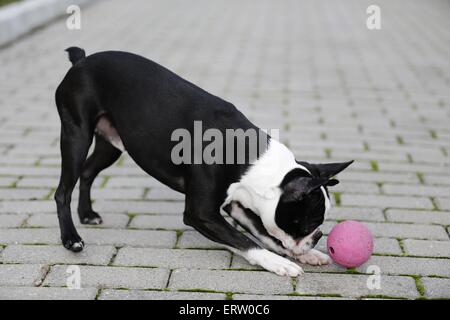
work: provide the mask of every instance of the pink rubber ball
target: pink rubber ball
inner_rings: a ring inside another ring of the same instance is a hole
[[[327,245],[328,252],[332,259],[338,264],[345,267],[351,268],[359,266],[366,262],[369,259],[373,252],[374,243],[372,234],[366,226],[358,221],[349,220],[340,223],[333,227],[328,236]]]

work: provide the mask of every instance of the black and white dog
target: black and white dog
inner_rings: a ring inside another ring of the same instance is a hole
[[[204,129],[213,128],[222,132],[228,129],[258,129],[230,103],[208,93],[152,61],[131,53],[112,51],[97,53],[86,57],[83,49],[72,47],[67,49],[72,66],[56,91],[56,103],[61,121],[61,147],[62,165],[60,182],[55,194],[62,241],[66,248],[76,252],[83,249],[84,244],[73,223],[70,209],[71,195],[75,185],[80,178],[80,191],[78,213],[82,224],[98,224],[103,221],[91,206],[90,191],[93,181],[100,171],[112,165],[125,150],[144,171],[169,187],[185,194],[184,222],[193,227],[206,237],[223,245],[246,258],[249,262],[281,275],[296,276],[302,273],[302,268],[288,257],[303,263],[317,265],[330,263],[329,257],[313,248],[323,234],[319,229],[330,206],[327,187],[338,183],[333,177],[352,163],[313,164],[297,161],[287,147],[259,130],[259,137],[266,141],[266,146],[258,150],[256,157],[246,156],[244,163],[222,164],[175,164],[171,159],[171,152],[176,142],[172,141],[171,135],[174,130],[182,128],[191,132],[195,121],[201,121]],[[227,222],[221,213],[227,213],[245,229],[250,235],[241,232]],[[86,158],[94,136],[96,141],[93,154]]]

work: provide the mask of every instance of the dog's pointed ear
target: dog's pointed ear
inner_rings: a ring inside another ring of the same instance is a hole
[[[354,162],[354,160],[350,160],[352,161],[336,163],[313,164],[312,164],[304,162],[298,162],[298,163],[303,165],[309,170],[310,170],[314,177],[315,176],[322,177],[330,179],[336,175],[341,172]]]
[[[326,184],[327,187],[331,187],[336,185],[339,184],[339,180],[335,179],[330,179]]]
[[[325,185],[331,181],[327,178],[323,178],[299,177],[294,179],[282,187],[283,193],[280,200],[286,203],[301,201],[303,197],[307,195],[313,191]]]
[[[316,167],[319,172],[321,178],[322,177],[326,177],[330,178],[337,175],[337,174],[341,172],[354,162],[354,160],[350,160],[352,161],[338,163],[316,164]]]

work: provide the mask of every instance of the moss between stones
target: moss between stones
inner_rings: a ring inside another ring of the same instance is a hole
[[[100,185],[99,188],[104,188],[111,177],[112,176],[104,176],[103,180]]]
[[[379,171],[379,167],[377,161],[375,160],[370,160],[370,164],[373,171],[377,172]]]
[[[417,276],[411,276],[414,278],[416,285],[416,287],[421,297],[424,297],[425,295],[425,288],[421,280],[421,277]]]
[[[0,7],[14,2],[18,2],[22,0],[0,0]]]
[[[416,175],[419,180],[419,181],[421,184],[425,184],[425,182],[424,177],[422,172],[416,172]]]
[[[341,193],[339,192],[333,192],[333,195],[335,199],[336,206],[340,206],[341,204]]]

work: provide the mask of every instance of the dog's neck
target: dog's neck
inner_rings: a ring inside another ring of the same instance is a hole
[[[273,216],[281,194],[280,185],[283,179],[287,173],[296,168],[300,168],[309,172],[305,167],[296,162],[294,155],[285,145],[275,140],[271,139],[267,150],[251,165],[246,173],[241,177],[240,181],[230,185],[227,191],[227,197],[222,207],[233,201],[237,201],[244,207],[251,210],[263,220],[269,221],[273,221]]]

